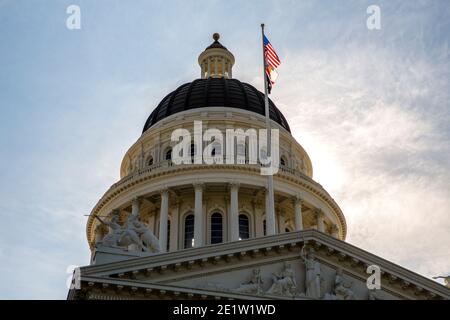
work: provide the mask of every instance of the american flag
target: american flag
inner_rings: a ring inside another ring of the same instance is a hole
[[[264,51],[266,66],[266,74],[268,78],[268,92],[270,93],[272,86],[275,82],[278,76],[278,72],[277,74],[276,69],[281,63],[281,62],[273,47],[270,42],[267,38],[268,37],[264,36]]]

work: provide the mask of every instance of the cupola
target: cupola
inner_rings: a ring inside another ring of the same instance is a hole
[[[234,64],[235,59],[232,53],[218,41],[220,37],[219,33],[214,33],[213,36],[214,42],[209,46],[200,54],[198,58],[198,62],[201,68],[201,78],[204,79],[212,77],[215,78],[232,78],[232,68]]]

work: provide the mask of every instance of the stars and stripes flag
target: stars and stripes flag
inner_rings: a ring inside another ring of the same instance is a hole
[[[276,80],[278,76],[278,74],[276,70],[281,63],[281,62],[273,47],[270,42],[264,34],[263,39],[264,45],[265,67],[266,74],[268,79],[267,78],[268,88],[268,93],[270,94],[272,87],[275,83]]]

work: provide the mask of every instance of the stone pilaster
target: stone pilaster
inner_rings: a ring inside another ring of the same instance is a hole
[[[192,186],[194,186],[195,195],[194,222],[194,247],[199,247],[204,245],[203,222],[203,199],[202,201],[203,193],[203,187],[204,187],[203,183],[196,183]]]
[[[239,217],[238,198],[239,184],[235,183],[231,183],[229,187],[230,191],[230,219],[231,237],[231,241],[238,241],[239,239]]]
[[[317,228],[318,231],[325,232],[324,217],[323,211],[320,209],[315,209],[314,212],[316,220]]]
[[[276,234],[276,229],[275,212],[271,212],[269,203],[269,193],[267,189],[265,191],[265,203],[266,223],[266,235],[272,235]]]
[[[296,231],[300,231],[304,229],[303,223],[302,212],[302,208],[303,200],[299,197],[298,196],[293,199],[294,204],[295,222],[295,229]]]

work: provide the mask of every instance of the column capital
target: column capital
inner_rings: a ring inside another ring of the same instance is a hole
[[[134,197],[131,201],[132,205],[133,203],[140,204],[142,200],[142,197],[141,196],[138,196]]]
[[[240,185],[240,183],[234,181],[229,183],[228,182],[228,187],[231,189],[239,189]]]
[[[337,225],[335,224],[334,223],[331,227],[331,231],[332,233],[336,233],[339,232],[339,229]]]
[[[314,214],[316,218],[320,218],[321,217],[324,215],[323,211],[319,208],[315,208],[313,211]]]
[[[193,186],[195,190],[199,190],[197,189],[203,190],[205,183],[201,182],[196,182],[192,184],[194,185]]]
[[[302,205],[304,202],[303,198],[302,198],[298,195],[296,195],[292,197],[293,204],[296,205]]]
[[[168,196],[169,190],[169,188],[165,187],[164,187],[159,191],[161,196]]]

